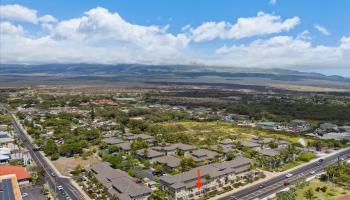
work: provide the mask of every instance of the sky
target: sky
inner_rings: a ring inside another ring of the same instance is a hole
[[[211,1],[207,0],[198,1],[178,0],[174,1],[154,0],[141,1],[136,0],[29,0],[1,0],[0,7],[0,63],[33,64],[56,63],[96,63],[107,64],[130,63],[155,64],[177,64],[240,67],[273,68],[280,68],[319,72],[329,75],[335,74],[350,77],[350,1],[336,0],[236,0],[232,1],[222,0]]]

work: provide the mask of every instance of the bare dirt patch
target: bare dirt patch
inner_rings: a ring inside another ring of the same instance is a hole
[[[62,175],[69,176],[70,174],[69,172],[73,170],[78,165],[79,165],[85,168],[91,166],[91,165],[102,161],[98,160],[95,156],[91,156],[84,160],[80,157],[76,158],[73,157],[69,158],[61,157],[61,158],[57,160],[52,162],[56,168]]]

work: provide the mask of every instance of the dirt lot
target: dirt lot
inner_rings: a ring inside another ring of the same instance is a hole
[[[59,170],[62,175],[69,176],[69,171],[73,170],[76,166],[80,164],[83,167],[87,167],[92,165],[93,164],[100,162],[98,159],[93,156],[91,156],[84,160],[80,157],[76,158],[73,157],[69,158],[61,158],[55,161],[53,161],[53,163],[57,170]]]

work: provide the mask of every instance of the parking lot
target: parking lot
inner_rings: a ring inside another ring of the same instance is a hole
[[[45,197],[43,193],[42,194],[43,187],[41,186],[34,186],[32,187],[25,187],[21,188],[22,195],[26,193],[28,195],[26,196],[22,196],[23,200],[45,200]]]

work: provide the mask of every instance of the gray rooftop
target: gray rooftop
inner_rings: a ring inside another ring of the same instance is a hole
[[[233,143],[234,142],[230,139],[224,139],[226,140],[222,140],[218,142],[219,144],[224,145],[232,145]]]
[[[205,149],[200,149],[193,151],[191,154],[193,158],[196,162],[200,162],[200,161],[213,159],[214,157],[218,155],[218,153],[216,153],[216,152]]]
[[[216,178],[227,175],[232,174],[238,174],[243,172],[249,170],[251,162],[252,161],[248,159],[243,157],[238,157],[233,160],[215,164],[206,165],[199,167],[200,171],[201,179],[201,183],[206,184],[207,180],[205,178],[208,174],[212,178]],[[186,188],[190,188],[194,187],[197,179],[197,167],[187,172],[172,176],[164,176],[160,178],[161,184],[171,187],[175,189]]]
[[[103,141],[108,144],[118,144],[126,142],[122,140],[114,137],[107,137],[109,138],[105,138],[101,141]]]
[[[151,160],[162,164],[163,164],[171,168],[175,168],[179,166],[180,166],[180,161],[181,163],[180,159],[177,158],[173,156],[161,156],[163,157],[158,157]]]
[[[126,173],[118,169],[114,169],[110,167],[108,163],[104,162],[103,163],[99,163],[92,165],[91,170],[95,173],[95,177],[102,183],[109,193],[117,195],[118,198],[122,200],[129,200],[134,199],[141,196],[146,196],[151,194],[151,189],[142,184],[138,184],[135,180]]]
[[[147,155],[146,157],[151,159],[153,158],[160,157],[164,155],[164,153],[157,151],[156,151],[152,149],[147,149]],[[138,156],[145,157],[144,152],[145,154],[145,149],[139,149],[141,150],[137,150],[136,153]]]
[[[273,149],[263,149],[259,151],[260,154],[261,152],[261,154],[266,156],[273,157],[279,155],[279,152]]]
[[[154,140],[154,137],[149,135],[143,134],[132,134],[134,135],[129,135],[131,136],[127,137],[127,140],[135,140],[139,139],[146,140]]]
[[[180,149],[184,151],[189,151],[194,150],[197,148],[193,145],[185,144],[181,143],[178,143],[174,144],[167,144],[164,146],[159,146],[152,148],[155,150],[168,152],[170,151],[174,151],[178,149]]]
[[[123,150],[124,151],[130,151],[131,149],[131,144],[127,142],[123,142],[125,143],[120,143],[115,145],[117,146]]]
[[[254,142],[248,141],[243,141],[240,143],[244,146],[252,148],[256,147],[260,147],[260,144]]]
[[[0,181],[0,200],[16,200],[15,197],[15,196],[12,184],[11,179],[2,179],[4,180]]]
[[[218,152],[227,153],[235,149],[235,145],[212,145],[211,148],[212,150]],[[220,150],[220,146],[222,147]]]

